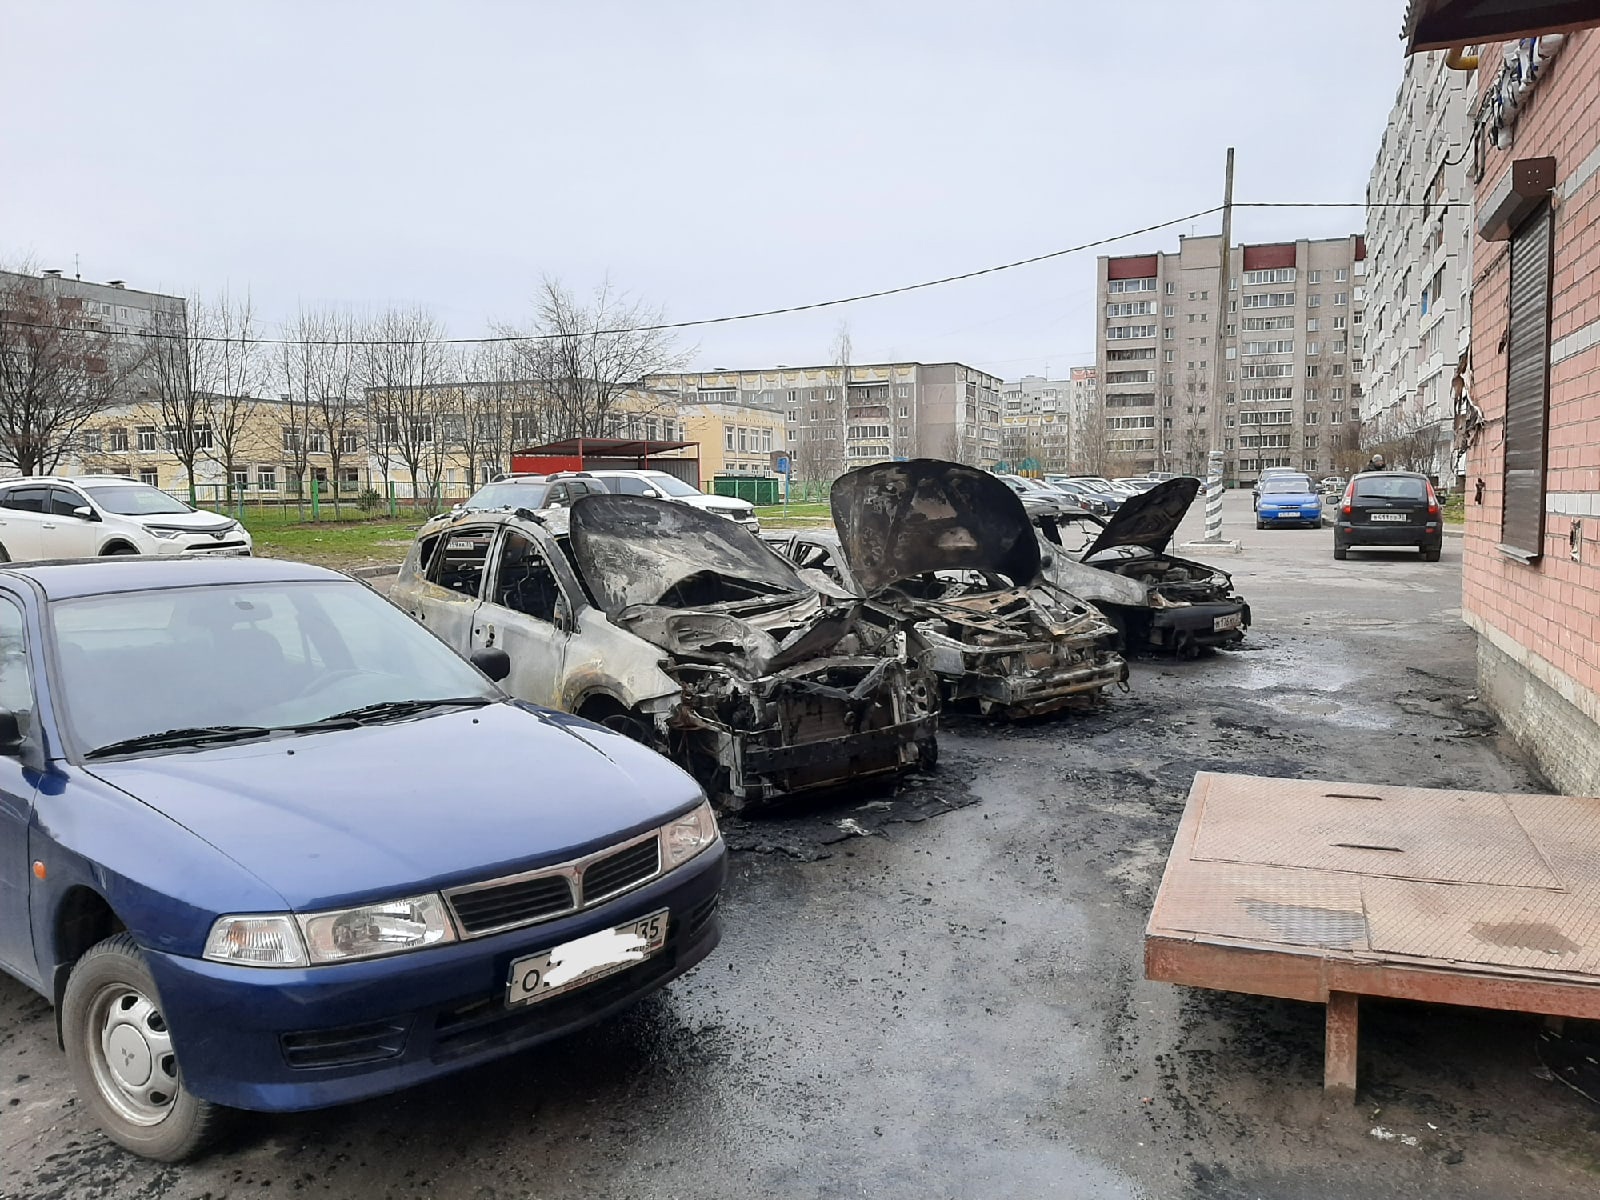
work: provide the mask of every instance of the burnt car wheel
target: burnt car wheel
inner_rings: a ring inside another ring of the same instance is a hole
[[[140,1156],[174,1163],[194,1156],[216,1135],[224,1110],[191,1094],[183,1084],[171,1033],[165,1022],[154,981],[134,940],[124,932],[96,944],[74,966],[63,995],[61,1019],[65,1052],[78,1094],[111,1139]]]
[[[653,746],[653,741],[648,728],[638,716],[629,712],[613,712],[599,719],[598,723],[644,745]]]
[[[931,770],[937,766],[939,759],[939,749],[937,740],[934,736],[919,740],[916,744],[918,755],[918,767],[923,770]]]

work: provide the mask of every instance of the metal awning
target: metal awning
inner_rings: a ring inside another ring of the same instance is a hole
[[[649,458],[665,452],[698,447],[698,442],[686,441],[578,437],[561,440],[532,448],[513,450],[513,456],[552,456],[575,457],[598,456],[622,458]]]
[[[1409,0],[1401,34],[1408,54],[1563,32],[1600,25],[1600,12],[1594,0]]]

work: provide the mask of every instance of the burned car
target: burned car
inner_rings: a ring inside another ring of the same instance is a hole
[[[1230,574],[1216,568],[1165,552],[1201,485],[1195,478],[1174,478],[1124,502],[1119,511],[1106,520],[1080,509],[1037,521],[1048,564],[1048,577],[1099,606],[1122,633],[1125,647],[1161,649],[1192,657],[1207,648],[1233,645],[1243,640],[1251,619],[1250,607],[1234,590]]]
[[[1107,685],[1126,681],[1127,667],[1115,649],[1116,631],[1095,608],[1041,575],[1042,550],[1019,497],[1002,481],[987,472],[934,459],[872,465],[849,472],[833,484],[831,504],[838,533],[803,531],[770,539],[810,580],[884,605],[913,623],[926,644],[925,660],[937,676],[945,702],[972,702],[983,713],[1029,717],[1097,697]]]
[[[713,513],[649,498],[608,494],[583,497],[568,510],[467,513],[440,518],[421,529],[390,597],[464,655],[498,646],[510,657],[506,689],[522,700],[589,718],[652,746],[685,766],[723,808],[735,809],[789,794],[899,773],[936,762],[937,683],[922,665],[916,635],[882,607],[819,593],[748,530]]]

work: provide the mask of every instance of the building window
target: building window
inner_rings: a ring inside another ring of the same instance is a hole
[[[1166,349],[1163,353],[1163,362],[1171,363],[1175,361],[1175,350],[1171,349]]]
[[[1306,376],[1313,379],[1318,377],[1320,373],[1319,365],[1314,364],[1306,366]]]
[[[287,454],[297,454],[300,443],[300,430],[293,426],[281,426],[281,433],[282,440],[281,444],[283,452]]]
[[[235,470],[232,474],[232,483],[234,491],[238,493],[248,492],[249,488],[249,473],[247,469]]]
[[[140,468],[138,473],[140,482],[150,487],[159,487],[159,475],[157,469],[153,468]]]
[[[359,434],[355,431],[342,431],[339,437],[341,454],[355,453],[359,451]]]
[[[1168,282],[1165,286],[1165,294],[1170,296],[1177,295],[1177,288],[1175,282]]]
[[[320,430],[311,430],[306,432],[306,448],[308,453],[326,453],[326,440],[325,433]]]
[[[1244,283],[1248,286],[1254,285],[1296,282],[1296,268],[1275,268],[1274,269],[1256,270],[1244,272]]]
[[[99,430],[85,430],[81,436],[81,442],[83,453],[100,453],[102,446],[102,438]]]
[[[112,452],[127,452],[129,448],[129,439],[127,427],[112,427],[106,431],[108,444],[108,449]]]
[[[900,384],[896,386],[896,395],[897,399],[909,399],[911,396],[911,385],[907,384]]]
[[[1306,302],[1308,308],[1320,307],[1322,303],[1322,298],[1321,294],[1308,294]]]
[[[1333,295],[1333,306],[1344,306],[1348,304],[1350,295],[1346,292],[1335,292]]]
[[[277,491],[277,473],[275,467],[263,466],[257,468],[257,488],[261,491]]]
[[[1322,271],[1318,270],[1310,270],[1308,273],[1307,282],[1311,284],[1316,284],[1321,282]]]
[[[1542,555],[1546,482],[1553,226],[1549,202],[1544,203],[1512,235],[1510,241],[1510,299],[1506,354],[1506,417],[1503,429],[1504,451],[1501,550],[1528,563]]]
[[[158,448],[158,430],[152,426],[139,426],[137,430],[137,449],[141,452],[155,452]]]
[[[1335,282],[1344,282],[1348,281],[1349,275],[1348,269],[1344,268],[1340,268],[1335,271]]]
[[[1173,340],[1175,335],[1174,327],[1169,326],[1164,328],[1164,338],[1167,340]]]

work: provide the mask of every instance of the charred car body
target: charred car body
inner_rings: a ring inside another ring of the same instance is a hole
[[[637,738],[678,760],[726,808],[929,765],[936,759],[937,685],[919,661],[915,635],[879,606],[820,594],[748,530],[715,514],[642,496],[590,495],[566,511],[466,513],[433,521],[420,532],[391,593],[393,600],[464,654],[498,646],[512,661],[505,688],[523,700],[584,716]]]
[[[1231,576],[1216,568],[1165,552],[1200,487],[1198,479],[1176,477],[1126,501],[1108,521],[1080,509],[1037,521],[1049,564],[1045,573],[1058,584],[1097,604],[1118,627],[1126,646],[1164,649],[1191,656],[1208,647],[1228,646],[1243,640],[1251,618],[1249,606],[1234,590]]]
[[[974,701],[981,712],[1017,716],[1046,713],[1098,695],[1106,686],[1126,680],[1127,666],[1115,650],[1116,632],[1095,608],[1041,575],[1042,551],[1021,501],[1005,483],[987,472],[935,459],[871,465],[849,472],[834,483],[830,499],[838,534],[807,531],[768,539],[821,587],[830,582],[844,594],[865,597],[914,623],[926,646],[924,660],[937,676],[946,702]]]

